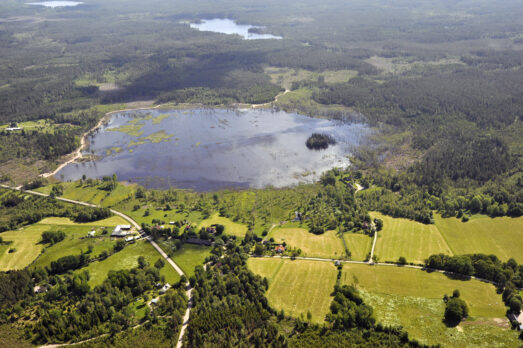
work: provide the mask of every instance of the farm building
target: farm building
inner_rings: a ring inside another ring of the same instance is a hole
[[[113,237],[124,237],[130,234],[131,232],[131,226],[129,225],[119,225],[117,226],[116,226],[111,235]]]
[[[513,323],[517,323],[518,329],[519,330],[523,330],[523,312],[521,312],[518,314],[510,313],[507,315],[510,322]]]
[[[89,232],[88,231],[87,237],[94,237],[96,232],[97,231],[93,230]]]
[[[163,294],[164,293],[168,291],[171,287],[171,285],[167,283],[159,290],[159,293]]]
[[[274,250],[275,250],[276,253],[283,253],[285,250],[285,246],[281,245],[277,245]]]

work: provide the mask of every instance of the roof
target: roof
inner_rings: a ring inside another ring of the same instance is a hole
[[[115,227],[111,235],[112,236],[120,237],[127,236],[129,233],[130,235],[130,225],[119,225]]]

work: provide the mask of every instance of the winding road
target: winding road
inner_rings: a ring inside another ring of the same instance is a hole
[[[192,289],[188,282],[187,284],[186,295],[188,299],[188,305],[183,318],[183,321],[176,347],[182,348],[183,338],[189,322],[190,312],[193,306]],[[182,269],[168,256],[150,236],[145,236],[145,238],[180,276],[185,275]],[[141,231],[141,226],[133,219],[127,215],[113,209],[109,210],[116,215],[121,217],[133,225],[137,230]],[[24,190],[20,187],[13,187],[1,184],[0,187],[23,192],[39,196],[48,197],[49,195],[47,194],[30,190]],[[58,200],[69,203],[91,207],[99,207],[101,206],[89,203],[60,197],[54,197]],[[41,346],[47,348],[78,344],[81,342],[76,343]],[[103,336],[100,336],[89,339],[90,340],[102,337]]]

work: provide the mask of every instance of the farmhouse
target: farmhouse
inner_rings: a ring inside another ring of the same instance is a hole
[[[9,128],[4,128],[8,131],[15,131],[22,130],[22,128],[20,127],[7,127]]]
[[[129,225],[119,225],[117,226],[116,226],[111,235],[113,237],[124,237],[130,234],[131,232],[131,226]]]
[[[93,231],[88,232],[87,237],[90,237],[91,238],[95,236],[96,231],[95,230],[91,230]]]
[[[285,246],[281,245],[277,245],[274,250],[275,250],[276,253],[283,253],[285,250]]]
[[[159,290],[160,295],[161,294],[163,294],[168,291],[171,287],[171,285],[167,283]]]

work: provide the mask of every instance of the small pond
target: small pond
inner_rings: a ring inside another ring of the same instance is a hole
[[[255,26],[251,25],[241,25],[230,19],[205,19],[207,20],[202,20],[198,23],[190,23],[190,27],[202,31],[207,31],[219,33],[230,34],[236,34],[242,36],[245,40],[268,39],[282,39],[282,37],[272,35],[268,34],[262,34],[249,31],[255,29],[262,29],[262,27]]]
[[[343,167],[349,165],[348,156],[353,148],[364,140],[369,131],[366,125],[315,118],[279,111],[249,109],[245,110],[205,109],[177,110],[154,110],[128,111],[117,113],[90,138],[90,148],[85,154],[95,154],[95,160],[81,163],[70,163],[55,175],[63,180],[78,180],[84,173],[87,177],[98,178],[116,173],[119,179],[140,183],[148,187],[164,188],[169,187],[190,188],[199,191],[205,191],[226,188],[263,187],[269,185],[279,187],[317,180],[322,172],[333,167]],[[336,144],[320,151],[308,149],[305,144],[307,139],[313,132],[328,134],[336,140]]]
[[[26,3],[27,5],[31,5],[48,7],[52,8],[61,7],[71,7],[83,4],[83,2],[69,1],[46,1],[42,2],[36,2]]]

